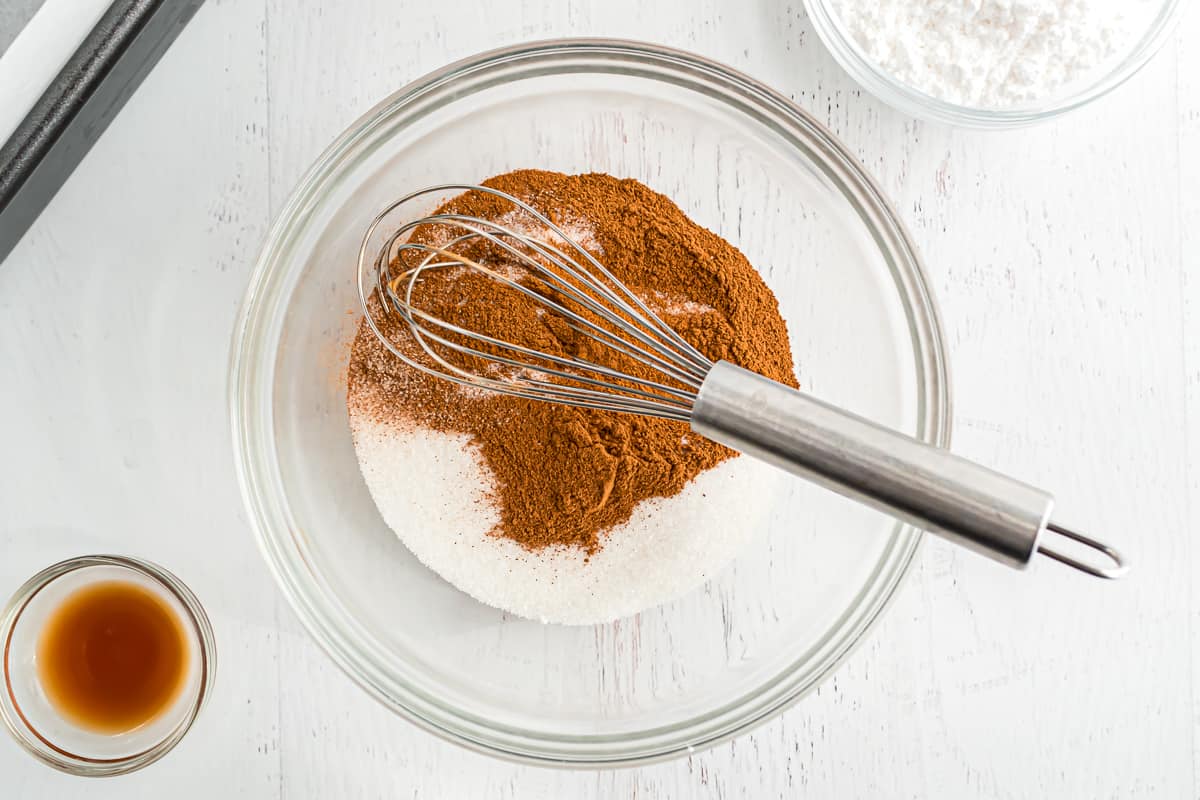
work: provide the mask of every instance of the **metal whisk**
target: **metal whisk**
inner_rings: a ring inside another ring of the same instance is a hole
[[[371,223],[358,254],[360,297],[367,321],[386,348],[413,368],[459,384],[535,400],[685,421],[700,435],[820,484],[1009,565],[1022,569],[1037,552],[1098,578],[1119,578],[1129,567],[1116,549],[1049,520],[1054,498],[1046,492],[855,415],[725,361],[712,362],[680,336],[559,226],[520,199],[486,186],[444,184],[414,192],[393,203]],[[434,270],[471,270],[515,293],[513,301],[536,304],[537,314],[556,314],[569,328],[620,354],[617,361],[648,367],[652,378],[568,354],[547,352],[467,328],[422,309],[418,298],[423,276]],[[381,225],[403,207],[426,196],[468,191],[486,193],[512,204],[513,212],[493,221],[449,212],[425,216],[403,223],[378,246],[372,244]],[[1088,563],[1048,543],[1046,533],[1068,539],[1105,557],[1101,564]],[[384,331],[396,320],[412,338],[406,347]],[[498,258],[470,258],[465,252],[482,247]]]

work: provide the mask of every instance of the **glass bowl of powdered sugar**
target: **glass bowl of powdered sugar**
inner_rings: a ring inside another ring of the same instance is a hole
[[[840,65],[861,85],[892,106],[918,117],[970,127],[1002,129],[1043,121],[1079,107],[1118,87],[1146,64],[1168,38],[1185,3],[1181,0],[978,0],[974,2],[935,2],[931,0],[804,0],[812,25]]]
[[[350,677],[395,712],[452,741],[495,755],[552,765],[623,765],[679,756],[743,732],[812,691],[831,674],[880,617],[913,561],[922,534],[884,515],[740,457],[706,470],[673,495],[639,504],[627,521],[604,531],[602,547],[525,547],[491,534],[495,480],[505,472],[487,473],[458,434],[479,427],[449,404],[455,430],[386,428],[404,409],[372,416],[354,403],[354,341],[361,324],[356,267],[361,239],[376,213],[410,191],[532,169],[575,175],[601,173],[642,183],[623,212],[670,220],[679,212],[744,253],[744,302],[772,291],[787,330],[755,313],[759,340],[806,390],[937,446],[948,444],[950,403],[938,316],[916,253],[890,206],[850,152],[801,109],[759,83],[700,57],[649,45],[599,40],[534,43],[478,56],[426,76],[380,103],[330,145],[285,203],[254,270],[232,346],[230,392],[236,461],[249,519],[274,577],[311,635]],[[613,187],[613,180],[592,176],[570,181],[544,175],[520,178],[579,194],[564,229],[586,246],[611,223],[587,210]],[[661,297],[666,315],[709,312],[688,307],[704,296]],[[561,454],[530,462],[532,472],[563,469]],[[538,453],[535,430],[521,446],[523,459]],[[616,246],[602,254],[616,267]]]

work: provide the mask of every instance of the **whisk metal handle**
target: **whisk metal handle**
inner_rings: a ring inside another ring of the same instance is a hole
[[[1023,569],[1039,550],[1058,561],[1098,577],[1117,578],[1127,570],[1124,559],[1115,549],[1049,522],[1054,500],[1049,493],[830,405],[808,395],[726,362],[717,362],[701,386],[691,416],[691,428],[703,436],[815,482],[1008,565]],[[1046,531],[1071,539],[1105,557],[1103,565],[1086,562],[1039,543]]]

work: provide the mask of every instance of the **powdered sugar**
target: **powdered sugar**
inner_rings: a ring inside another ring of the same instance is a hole
[[[1127,51],[1147,30],[1162,0],[832,0],[833,6],[865,54],[901,81],[947,102],[983,108],[1007,108],[1050,99],[1095,76],[1099,70]]]
[[[461,590],[484,603],[544,622],[587,624],[606,622],[668,601],[706,581],[724,567],[761,528],[783,473],[750,458],[735,458],[697,476],[680,494],[639,504],[630,520],[605,534],[604,547],[585,562],[583,551],[559,546],[532,553],[506,537],[489,535],[499,517],[487,494],[493,479],[471,449],[469,437],[382,425],[351,407],[351,424],[359,467],[382,517],[420,561]]]

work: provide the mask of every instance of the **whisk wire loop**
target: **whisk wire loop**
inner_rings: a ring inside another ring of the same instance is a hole
[[[713,364],[558,226],[523,201],[488,187],[442,185],[404,197],[384,210],[369,227],[359,251],[359,287],[369,326],[391,353],[421,371],[469,387],[483,388],[513,396],[688,421],[697,391]],[[603,365],[578,355],[550,353],[459,325],[423,310],[413,294],[426,271],[469,269],[537,304],[541,313],[551,313],[571,329],[652,370],[664,380],[655,380]],[[371,258],[371,242],[380,225],[407,203],[422,195],[453,190],[483,191],[506,200],[540,229],[536,234],[507,223],[448,212],[419,217],[397,226]],[[402,319],[422,355],[418,355],[394,342],[376,312]],[[477,243],[496,249],[505,259],[509,275],[461,252]],[[511,369],[500,379],[471,368],[474,364]],[[569,254],[549,239],[561,241],[573,252]],[[413,233],[421,228],[427,234],[414,242]],[[463,359],[463,364],[450,361],[450,352]]]
[[[662,372],[695,390],[703,380],[703,376],[685,371],[642,347],[625,342],[611,332],[549,298],[503,275],[456,252],[443,248],[432,248],[426,245],[404,244],[398,250],[413,249],[427,252],[423,263],[392,278],[386,286],[386,292],[398,312],[411,323],[410,312],[417,312],[427,322],[462,335],[479,339],[495,346],[520,352],[564,365],[574,365],[619,378],[623,375],[580,358],[565,359],[518,346],[482,333],[463,329],[420,311],[413,301],[412,293],[422,271],[436,268],[469,267],[535,301],[568,322],[574,331],[600,339],[608,346],[645,365]],[[599,316],[606,313],[602,306],[584,298],[579,301]],[[663,389],[673,394],[678,391],[661,384],[632,379],[637,382]],[[429,334],[418,325],[413,333],[420,342]],[[431,262],[435,254],[449,257],[451,262]],[[405,285],[404,297],[400,296],[395,288]],[[535,280],[545,286],[547,282],[535,276]],[[484,357],[488,354],[474,353]]]
[[[635,307],[556,247],[548,242],[519,232],[497,222],[456,214],[440,214],[425,218],[425,222],[450,222],[471,232],[449,243],[446,247],[478,237],[498,246],[526,267],[530,262],[529,255],[507,240],[516,241],[548,261],[554,267],[528,271],[532,279],[554,292],[560,293],[618,327],[622,333],[649,347],[661,346],[676,350],[679,357],[700,370],[695,386],[699,385],[711,363],[647,308],[640,299],[612,277],[604,267],[599,267],[610,280],[637,303]],[[544,297],[539,298],[578,324],[584,325],[590,333],[603,337],[611,346],[623,346],[622,340],[607,330],[592,323]],[[473,262],[465,261],[460,253],[449,250],[448,255],[459,260],[463,265],[486,271],[495,279],[498,275]],[[656,368],[674,369],[668,362],[656,358]],[[512,281],[504,282],[532,297],[532,293]],[[571,242],[561,230],[555,227],[555,231],[566,241]],[[583,288],[563,279],[564,274],[580,284]],[[615,308],[616,314],[602,304],[601,299]],[[425,248],[429,246],[409,243],[403,246]]]
[[[575,330],[608,338],[610,334],[562,306],[491,270],[468,259],[453,254],[452,262],[429,263],[428,257],[421,265],[398,275],[388,284],[388,294],[398,312],[412,325],[416,316],[439,328],[507,350],[567,367],[577,367],[612,378],[623,380],[674,395],[687,401],[702,382],[652,354],[638,348],[625,347],[618,339],[607,344],[647,366],[663,371],[680,382],[689,385],[693,391],[681,390],[662,383],[634,377],[579,357],[566,358],[495,338],[477,331],[468,330],[424,312],[413,302],[412,293],[421,272],[428,269],[468,265],[527,296],[534,298],[564,317],[577,323]],[[529,367],[526,362],[513,361],[496,354],[483,352],[435,335],[431,330],[416,324],[414,334],[429,356],[445,364],[444,359],[425,345],[428,338],[458,352],[482,358],[492,358],[518,368]],[[556,373],[563,378],[585,380],[585,376],[565,373]],[[402,299],[394,290],[402,282],[405,287],[405,295]],[[579,326],[584,326],[589,330],[581,331]],[[461,374],[470,374],[456,369]]]

